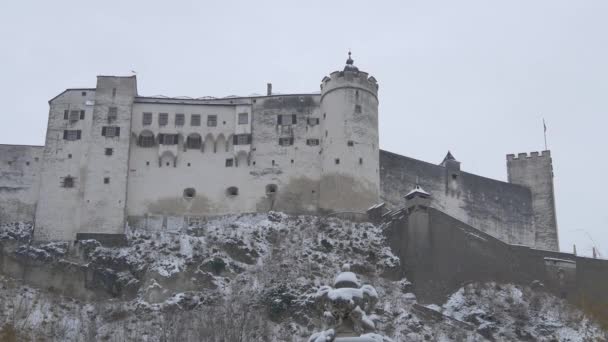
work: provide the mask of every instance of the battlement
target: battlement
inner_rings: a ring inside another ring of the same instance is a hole
[[[377,80],[366,72],[360,71],[351,71],[348,70],[344,71],[334,71],[328,76],[324,77],[320,86],[322,93],[326,93],[334,89],[343,87],[347,84],[352,87],[354,86],[358,86],[368,91],[377,96],[379,86]]]
[[[549,159],[551,157],[551,153],[550,150],[543,150],[545,151],[538,152],[538,151],[527,153],[518,153],[517,156],[514,154],[508,154],[507,157],[507,161],[511,162],[512,161],[518,161],[534,159],[539,158],[545,159]]]

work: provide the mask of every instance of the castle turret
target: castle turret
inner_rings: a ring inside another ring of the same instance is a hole
[[[361,212],[378,202],[379,196],[378,86],[376,79],[355,66],[349,51],[349,57],[343,71],[336,71],[323,79],[321,86],[321,111],[323,116],[322,123],[324,131],[322,142],[322,170],[319,205],[321,210],[332,211],[356,211]]]
[[[507,155],[508,180],[510,183],[522,185],[530,188],[532,196],[532,207],[534,215],[535,239],[534,247],[551,250],[559,250],[554,193],[552,159],[549,150],[541,152],[532,152],[529,156],[525,153],[521,153],[516,156],[512,154]]]

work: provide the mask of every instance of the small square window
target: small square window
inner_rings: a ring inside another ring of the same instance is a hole
[[[359,114],[363,112],[362,111],[361,105],[355,105],[355,113]]]
[[[81,92],[82,97],[83,96],[86,96],[87,94],[87,92],[83,92],[85,91]]]
[[[294,160],[292,158],[291,160],[291,164],[294,164]]]
[[[272,160],[272,166],[275,166],[275,160]]]
[[[108,177],[104,177],[104,184],[109,184],[110,182],[110,178]]]
[[[226,159],[225,164],[226,167],[233,167],[234,161],[232,158],[228,158],[230,159]]]
[[[307,139],[306,143],[308,144],[306,145],[313,146],[318,146],[319,144],[319,139]]]
[[[191,163],[187,163],[187,166],[190,167],[191,165]]]
[[[150,164],[150,162],[148,161],[146,161],[146,166],[149,166]]]
[[[285,137],[283,138],[279,138],[279,145],[282,146],[289,146],[293,145],[294,141],[294,138],[292,137]]]
[[[248,118],[248,113],[239,113],[238,116],[238,123],[239,125],[244,124],[248,124],[249,122]]]
[[[217,125],[217,115],[208,115],[207,118],[207,126],[210,127],[216,127]]]
[[[336,165],[340,164],[340,159],[338,158],[335,159],[335,163]]]
[[[347,143],[348,146],[350,147],[354,146],[354,142],[351,140],[350,139]]]
[[[183,126],[185,122],[185,115],[181,113],[177,113],[175,116],[175,126]]]
[[[363,163],[363,158],[359,158],[359,164],[362,165]]]
[[[168,113],[159,113],[159,125],[162,126],[166,126],[168,123]]]
[[[105,154],[106,156],[110,156],[113,155],[113,148],[105,148]]]
[[[144,112],[142,118],[142,123],[144,126],[147,125],[151,125],[152,123],[152,113],[150,112]]]
[[[72,159],[72,154],[68,154],[68,159]]]
[[[192,114],[191,117],[191,126],[200,126],[201,124],[201,115],[199,114]]]
[[[30,164],[29,160],[28,162],[27,160],[26,165],[29,166]]]
[[[73,188],[74,186],[74,177],[69,176],[65,176],[62,181],[61,186],[65,188]]]
[[[308,125],[312,126],[320,124],[319,123],[319,118],[308,118],[307,121]]]

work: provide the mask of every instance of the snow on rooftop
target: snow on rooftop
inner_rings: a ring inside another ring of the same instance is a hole
[[[334,286],[345,285],[347,285],[343,283],[351,284],[357,287],[360,287],[360,283],[355,273],[351,272],[341,272],[341,273],[337,275],[334,282]]]
[[[414,189],[405,195],[406,198],[408,198],[413,195],[416,194],[420,194],[428,196],[430,196],[430,193],[426,192],[421,186],[417,184]]]

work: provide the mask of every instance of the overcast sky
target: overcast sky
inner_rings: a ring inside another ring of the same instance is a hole
[[[49,100],[68,87],[95,87],[96,75],[129,75],[136,70],[140,95],[228,96],[264,93],[266,82],[272,82],[274,90],[281,93],[318,91],[320,80],[332,71],[343,67],[349,47],[357,66],[375,76],[380,84],[380,142],[383,149],[439,164],[448,149],[462,162],[462,170],[506,181],[505,154],[543,150],[542,117],[547,121],[549,146],[553,156],[561,250],[570,251],[575,242],[579,253],[590,254],[593,244],[608,258],[607,158],[608,136],[608,1],[564,0],[454,1],[178,1],[38,1],[22,0],[0,2],[0,95],[5,106],[0,127],[0,143],[44,145]]]

